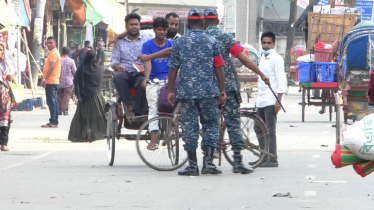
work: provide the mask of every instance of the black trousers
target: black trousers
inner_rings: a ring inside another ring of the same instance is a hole
[[[9,115],[8,126],[6,126],[0,127],[0,145],[4,145],[7,146],[8,142],[9,131],[10,127],[10,112]]]
[[[266,106],[268,107],[261,108],[257,108],[257,113],[259,117],[263,120],[268,130],[270,139],[269,144],[269,152],[272,154],[277,155],[277,151],[276,132],[276,128],[277,116],[274,111],[274,106]],[[263,148],[264,144],[264,139],[263,139],[261,130],[255,125],[254,129],[257,134],[259,134],[258,136],[259,144],[260,142],[260,147]],[[275,160],[277,159],[272,159]]]
[[[135,88],[136,94],[136,100],[134,109],[134,113],[138,116],[142,114],[143,107],[146,102],[146,98],[145,89],[143,89],[141,85],[144,80],[144,76],[138,72],[130,72],[124,71],[126,72],[117,72],[115,73],[113,81],[120,97],[120,100],[126,105],[132,105],[130,95],[130,91],[129,93],[130,88]]]

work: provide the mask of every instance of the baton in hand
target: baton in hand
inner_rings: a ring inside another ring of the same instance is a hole
[[[268,86],[273,94],[277,101],[280,105],[283,111],[286,113],[286,111],[279,100],[275,93],[271,87],[272,86]]]

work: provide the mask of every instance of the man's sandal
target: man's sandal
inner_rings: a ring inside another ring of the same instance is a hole
[[[1,151],[9,151],[9,148],[4,145],[1,146]]]
[[[131,110],[127,110],[126,113],[126,118],[129,122],[130,121],[135,117],[135,113]]]
[[[48,123],[45,125],[40,126],[43,128],[57,128],[58,126],[59,125],[50,124],[52,123]]]
[[[155,143],[150,143],[147,145],[147,149],[151,151],[153,151],[157,149],[158,149],[158,145]]]

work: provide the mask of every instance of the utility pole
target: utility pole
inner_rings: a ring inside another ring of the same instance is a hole
[[[263,32],[263,28],[264,16],[264,3],[261,1],[259,1],[261,10],[260,9],[259,23],[259,27],[258,44],[258,48],[259,50],[257,51],[261,53],[262,48],[261,41],[261,36]]]
[[[129,9],[128,0],[125,0],[125,3],[126,15],[130,14],[129,13]]]
[[[296,28],[292,27],[292,24],[296,21],[297,17],[297,1],[295,0],[291,1],[290,2],[290,8],[289,23],[287,27],[287,43],[286,48],[285,65],[285,69],[286,71],[289,69],[290,65],[290,51],[294,44],[295,34]]]
[[[38,76],[39,71],[38,68],[37,62],[39,61],[40,57],[41,40],[42,40],[43,31],[44,19],[43,21],[45,10],[45,5],[47,0],[37,0],[36,5],[36,9],[34,9],[33,14],[34,14],[32,18],[33,18],[32,23],[33,23],[32,28],[32,32],[33,36],[31,46],[31,52],[36,61],[31,61],[31,67],[32,77],[33,75],[32,81],[35,88],[37,86]]]

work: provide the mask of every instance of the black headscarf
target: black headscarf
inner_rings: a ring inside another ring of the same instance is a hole
[[[79,66],[75,75],[74,82],[75,89],[75,93],[79,100],[79,101],[83,101],[95,95],[100,91],[102,83],[103,77],[102,67],[95,63],[94,60],[95,56],[95,52],[93,50],[89,50],[86,54],[83,64]]]

